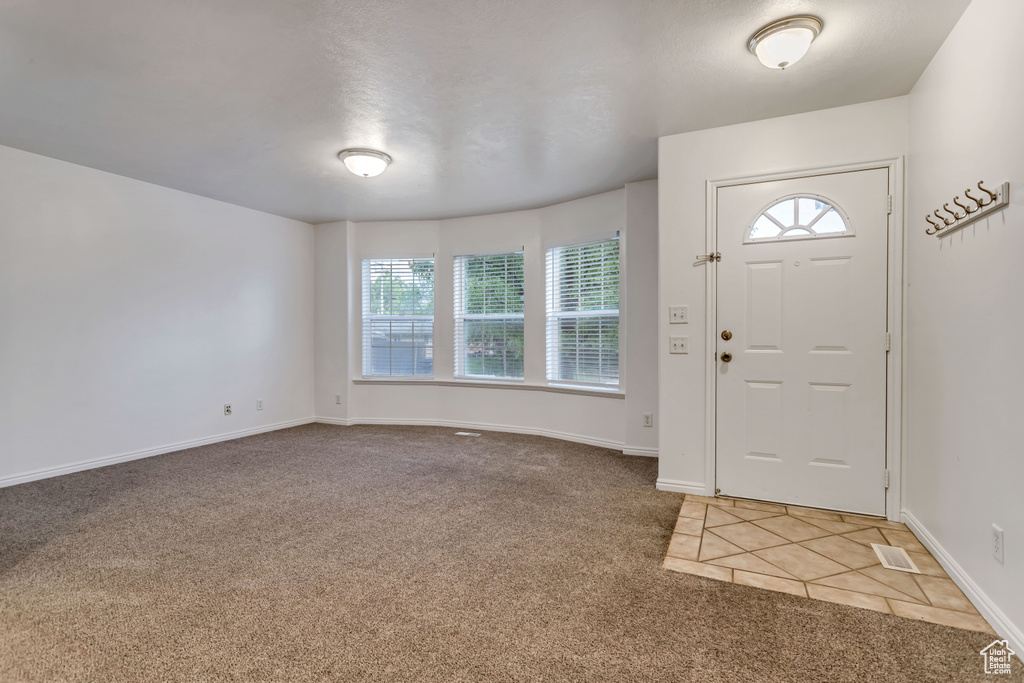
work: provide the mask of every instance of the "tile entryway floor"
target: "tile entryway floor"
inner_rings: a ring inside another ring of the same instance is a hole
[[[928,621],[971,630],[995,633],[946,573],[905,525],[876,518],[735,499],[686,495],[663,565],[670,570]],[[883,568],[870,543],[898,546],[906,550],[922,574],[914,574]]]

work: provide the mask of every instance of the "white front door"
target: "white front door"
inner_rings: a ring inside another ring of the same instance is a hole
[[[888,169],[874,169],[717,188],[717,239],[721,260],[717,265],[717,413],[716,486],[725,495],[877,515],[885,514],[886,416]]]

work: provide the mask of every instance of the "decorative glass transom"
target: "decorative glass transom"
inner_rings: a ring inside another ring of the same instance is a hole
[[[794,195],[777,200],[761,212],[749,227],[744,242],[749,243],[754,242],[848,236],[853,234],[852,226],[840,208],[824,197],[813,195]]]

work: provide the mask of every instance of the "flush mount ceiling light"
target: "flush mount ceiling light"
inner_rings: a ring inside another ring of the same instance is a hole
[[[339,158],[352,173],[364,177],[374,177],[384,172],[392,160],[390,156],[382,152],[369,149],[354,149],[342,150],[338,155]]]
[[[822,20],[812,16],[794,16],[774,22],[758,30],[748,41],[748,49],[757,56],[761,63],[770,68],[777,69],[784,69],[800,60],[807,52],[812,42],[822,30]]]

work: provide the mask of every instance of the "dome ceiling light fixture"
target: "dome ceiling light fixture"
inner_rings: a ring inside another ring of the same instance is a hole
[[[364,177],[374,177],[383,173],[393,160],[388,154],[376,150],[355,148],[339,151],[338,157],[353,174]]]
[[[822,21],[815,16],[803,15],[786,18],[767,25],[758,30],[748,41],[748,48],[766,67],[774,69],[784,69],[800,60],[807,52],[812,42],[819,34],[822,28]]]

